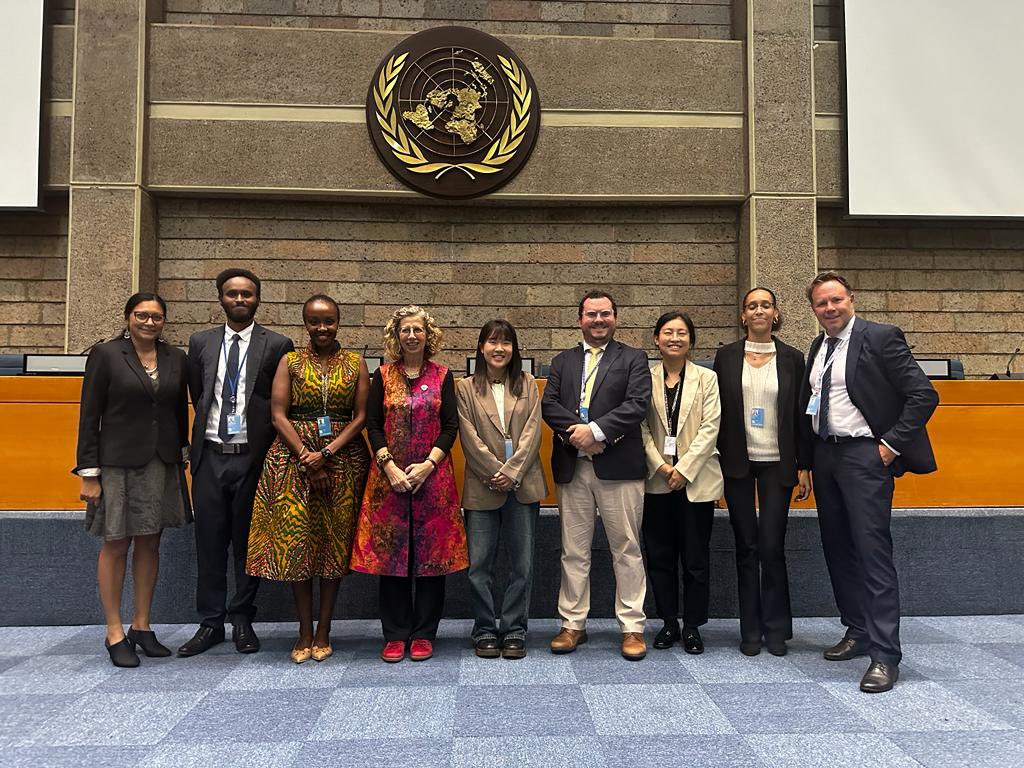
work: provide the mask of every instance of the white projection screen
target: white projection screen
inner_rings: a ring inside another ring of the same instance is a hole
[[[0,208],[38,208],[40,192],[40,160],[41,78],[43,35],[43,0],[0,0]]]
[[[1024,43],[1024,0],[845,0],[847,143],[849,211],[852,216],[937,217],[1024,217]]]

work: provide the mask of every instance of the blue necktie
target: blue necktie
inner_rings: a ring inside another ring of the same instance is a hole
[[[227,359],[226,373],[222,389],[220,420],[218,430],[218,435],[225,444],[234,436],[228,433],[228,415],[235,412],[233,384],[237,387],[239,376],[239,344],[241,337],[237,333],[233,335]]]
[[[829,366],[825,371],[822,378],[819,407],[818,430],[818,434],[822,439],[826,439],[829,435],[828,420],[829,404],[829,400],[832,366]],[[840,339],[833,337],[826,337],[827,348],[825,359],[822,365],[827,365],[834,353]]]

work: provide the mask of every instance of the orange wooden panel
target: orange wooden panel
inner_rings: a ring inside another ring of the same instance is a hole
[[[896,507],[1018,506],[1024,503],[1024,460],[1016,446],[1024,430],[1024,381],[935,381],[942,403],[928,427],[936,453],[940,471],[926,476],[907,475],[896,482]],[[78,500],[78,481],[69,471],[73,467],[81,380],[77,377],[0,377],[0,461],[6,469],[6,480],[0,487],[0,509],[74,509],[83,506]],[[553,506],[556,502],[550,471],[551,431],[545,427],[542,438],[543,466],[552,492],[544,503]],[[457,442],[453,455],[460,487],[464,462]],[[814,506],[812,501],[798,506]]]

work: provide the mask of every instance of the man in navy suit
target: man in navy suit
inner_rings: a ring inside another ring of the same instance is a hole
[[[641,426],[647,412],[652,387],[650,371],[645,353],[614,340],[618,310],[610,294],[592,289],[579,304],[579,318],[584,344],[559,353],[553,360],[542,400],[542,414],[557,438],[553,446],[552,467],[558,493],[561,528],[561,582],[558,605],[563,627],[551,643],[553,653],[568,653],[587,640],[585,627],[590,605],[590,571],[592,542],[598,508],[609,543],[616,582],[616,616],[623,634],[621,653],[626,659],[639,660],[647,653],[644,638],[646,577],[639,540],[643,506],[646,465]]]
[[[896,682],[901,655],[899,635],[900,610],[897,573],[893,561],[890,526],[894,479],[906,472],[929,473],[937,468],[925,426],[939,402],[937,393],[913,357],[901,330],[896,326],[872,322],[855,316],[854,294],[848,281],[835,271],[818,274],[807,289],[808,300],[824,332],[811,343],[802,400],[808,418],[804,425],[815,435],[812,469],[821,537],[833,589],[846,634],[838,644],[824,651],[825,659],[839,661],[869,654],[871,663],[860,683],[860,690],[871,693],[889,691]]]
[[[294,349],[292,341],[253,322],[260,300],[260,281],[251,271],[235,268],[222,271],[215,280],[226,323],[192,335],[189,341],[190,392],[195,413],[190,456],[198,570],[197,607],[201,623],[194,636],[178,649],[178,656],[194,656],[225,640],[224,619],[230,619],[235,647],[241,653],[258,652],[260,645],[252,626],[259,580],[247,574],[245,568],[254,498],[264,458],[275,436],[270,414],[271,385],[281,357]],[[226,570],[229,547],[232,551],[235,592],[228,600]]]

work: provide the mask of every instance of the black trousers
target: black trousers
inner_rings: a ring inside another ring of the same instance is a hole
[[[725,478],[725,494],[735,541],[741,639],[745,642],[780,642],[792,638],[792,618],[785,552],[785,539],[792,488],[782,484],[779,462],[749,462],[749,472],[744,478]]]
[[[679,610],[679,567],[681,562],[683,573],[683,621],[686,626],[697,627],[707,623],[709,606],[709,547],[714,515],[714,502],[690,502],[684,489],[664,494],[645,494],[642,530],[647,557],[647,570],[655,600],[656,611],[660,619],[667,624],[678,624]]]
[[[245,569],[254,499],[262,462],[254,462],[251,454],[225,455],[205,450],[193,477],[192,490],[197,556],[197,609],[201,624],[216,628],[223,627],[226,617],[244,617],[251,620],[257,612],[254,603],[260,579],[248,575]],[[229,601],[227,597],[227,562],[229,546],[232,551],[235,590]]]
[[[445,593],[445,575],[427,577],[411,577],[381,576],[379,588],[379,608],[385,641],[407,641],[418,639],[434,640],[443,612]]]
[[[898,578],[894,563],[890,524],[894,482],[891,472],[881,461],[876,439],[864,438],[834,444],[816,440],[814,460],[814,483],[823,548],[838,608],[849,638],[869,641],[871,660],[897,665],[901,659],[899,632],[900,615]]]

